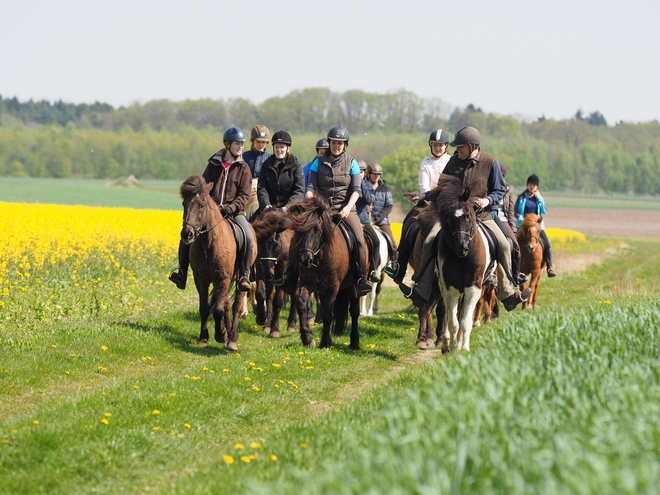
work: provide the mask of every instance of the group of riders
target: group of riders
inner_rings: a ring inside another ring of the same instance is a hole
[[[432,156],[424,158],[420,166],[419,177],[420,192],[403,194],[411,201],[417,203],[404,220],[399,248],[393,237],[388,217],[393,207],[392,192],[382,179],[383,169],[379,163],[367,164],[348,155],[349,131],[340,125],[331,128],[326,137],[316,143],[317,156],[303,168],[291,151],[292,139],[288,132],[281,130],[272,135],[265,125],[255,125],[250,134],[251,149],[244,152],[246,135],[239,127],[230,127],[223,134],[224,147],[209,158],[207,167],[202,174],[207,183],[214,183],[210,194],[221,210],[224,217],[231,217],[245,232],[246,246],[239,264],[238,291],[247,291],[251,288],[250,273],[254,242],[248,223],[270,207],[285,210],[292,205],[318,194],[327,201],[336,219],[348,225],[355,239],[354,278],[359,296],[368,294],[377,280],[367,272],[365,233],[369,236],[376,254],[379,242],[375,227],[383,232],[389,245],[390,259],[385,271],[399,286],[406,297],[420,308],[427,303],[437,276],[434,269],[435,239],[440,229],[438,222],[423,240],[421,266],[411,287],[403,283],[417,230],[416,217],[442,174],[456,176],[470,192],[474,207],[482,224],[493,233],[497,241],[498,264],[497,275],[498,298],[509,312],[529,297],[531,289],[519,290],[519,286],[528,280],[520,271],[520,250],[514,233],[527,213],[543,216],[546,212],[544,201],[538,190],[539,178],[532,174],[527,181],[527,189],[514,200],[511,190],[504,180],[506,169],[494,158],[481,149],[481,135],[476,128],[467,126],[458,130],[450,143],[448,131],[439,128],[431,133],[428,142]],[[189,262],[188,255],[189,245],[179,242],[179,266],[168,277],[181,289],[185,289]],[[277,283],[288,292],[294,292],[297,281],[295,271],[288,271],[286,276]],[[548,276],[554,276],[549,240],[542,230]],[[373,269],[379,261],[372,256],[370,265]],[[448,154],[449,145],[455,149],[453,156]],[[272,154],[266,151],[269,141],[272,145]]]

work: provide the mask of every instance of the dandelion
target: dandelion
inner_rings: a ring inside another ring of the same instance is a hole
[[[281,365],[276,363],[273,363],[272,366],[277,368],[281,367]]]
[[[244,445],[240,443],[236,443],[238,444],[235,444],[235,448],[240,450],[244,448]]]
[[[105,418],[103,418],[99,421],[102,423],[106,425],[110,424],[109,423],[109,420]]]
[[[252,388],[252,390],[256,391],[260,391],[262,390],[258,387],[254,386],[250,388]]]
[[[152,411],[152,414],[157,415],[161,414],[160,413],[160,411],[156,409]]]
[[[251,362],[250,361],[249,366],[255,366],[257,365],[253,362]]]
[[[276,455],[272,454],[271,453],[268,457],[269,460],[273,461],[277,461],[278,459],[278,457]]]
[[[154,428],[153,426],[153,431],[159,431],[160,429],[159,427],[155,426]]]
[[[138,389],[140,387],[137,385],[133,385],[134,390],[135,389]]]
[[[58,346],[54,344],[50,346],[53,348],[56,348]]]
[[[104,351],[108,350],[108,347],[104,345],[105,346],[101,346],[101,349]]]
[[[244,377],[244,380],[249,381],[251,381],[251,378],[249,377]]]
[[[306,448],[309,446],[305,443],[301,443],[300,446],[302,448]]]
[[[224,456],[223,457],[223,462],[225,462],[227,464],[232,464],[235,462],[234,458],[230,455],[226,455]]]
[[[107,417],[111,417],[112,415],[112,413],[108,412],[107,411],[104,415]]]
[[[35,420],[34,419],[33,424],[37,425],[41,423],[37,420]]]
[[[260,443],[256,442],[251,442],[250,445],[251,448],[260,448],[262,445]]]
[[[191,426],[190,424],[186,423],[183,424],[184,428],[190,428]]]
[[[242,462],[249,463],[251,460],[249,456],[240,456],[240,459]]]
[[[295,388],[299,388],[298,385],[297,386],[294,382],[290,381],[288,382],[287,383]]]

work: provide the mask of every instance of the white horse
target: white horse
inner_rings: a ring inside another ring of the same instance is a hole
[[[382,285],[384,277],[383,269],[386,267],[389,260],[388,240],[386,239],[386,235],[379,228],[375,227],[374,229],[380,241],[379,254],[380,261],[379,265],[375,267],[373,274],[378,281],[372,283],[372,289],[370,293],[365,296],[361,297],[360,307],[361,307],[360,316],[372,316],[378,314],[378,298]]]

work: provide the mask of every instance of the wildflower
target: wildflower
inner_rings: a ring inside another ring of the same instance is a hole
[[[232,464],[235,462],[234,458],[230,455],[227,455],[223,456],[223,461],[228,464]]]
[[[272,366],[275,367],[279,367],[277,368],[281,367],[281,365],[276,363],[273,363]]]
[[[105,351],[106,349],[107,351],[108,347],[104,345],[105,346],[101,346],[101,349]]]
[[[260,448],[261,446],[261,444],[257,442],[251,442],[250,445],[251,448]]]
[[[37,420],[35,420],[34,419],[33,424],[37,425],[41,423]]]
[[[235,448],[240,450],[244,448],[244,445],[240,443],[236,443],[238,444],[235,444]]]
[[[156,426],[157,427],[153,427],[153,431],[159,431],[160,428]]]
[[[249,456],[241,456],[240,459],[242,462],[249,463],[251,460]]]
[[[185,428],[190,428],[191,426],[190,424],[186,423],[183,425]]]
[[[105,418],[103,418],[99,421],[102,423],[106,425],[110,424],[109,423],[109,420]]]
[[[255,386],[251,387],[253,389],[251,390],[260,391],[262,390],[258,387]]]
[[[108,412],[104,414],[106,417],[111,417],[112,415],[112,413]]]
[[[268,456],[268,459],[272,461],[277,461],[278,459],[278,457],[276,455],[272,454]]]

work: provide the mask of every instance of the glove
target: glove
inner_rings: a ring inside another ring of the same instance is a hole
[[[288,207],[284,206],[280,209],[282,209],[282,211],[286,213],[287,212],[287,208]]]
[[[222,209],[222,213],[224,217],[228,217],[233,216],[233,211],[231,207],[229,206],[224,206]]]
[[[377,225],[379,223],[383,220],[383,217],[377,216],[375,217],[372,218],[373,223]]]

